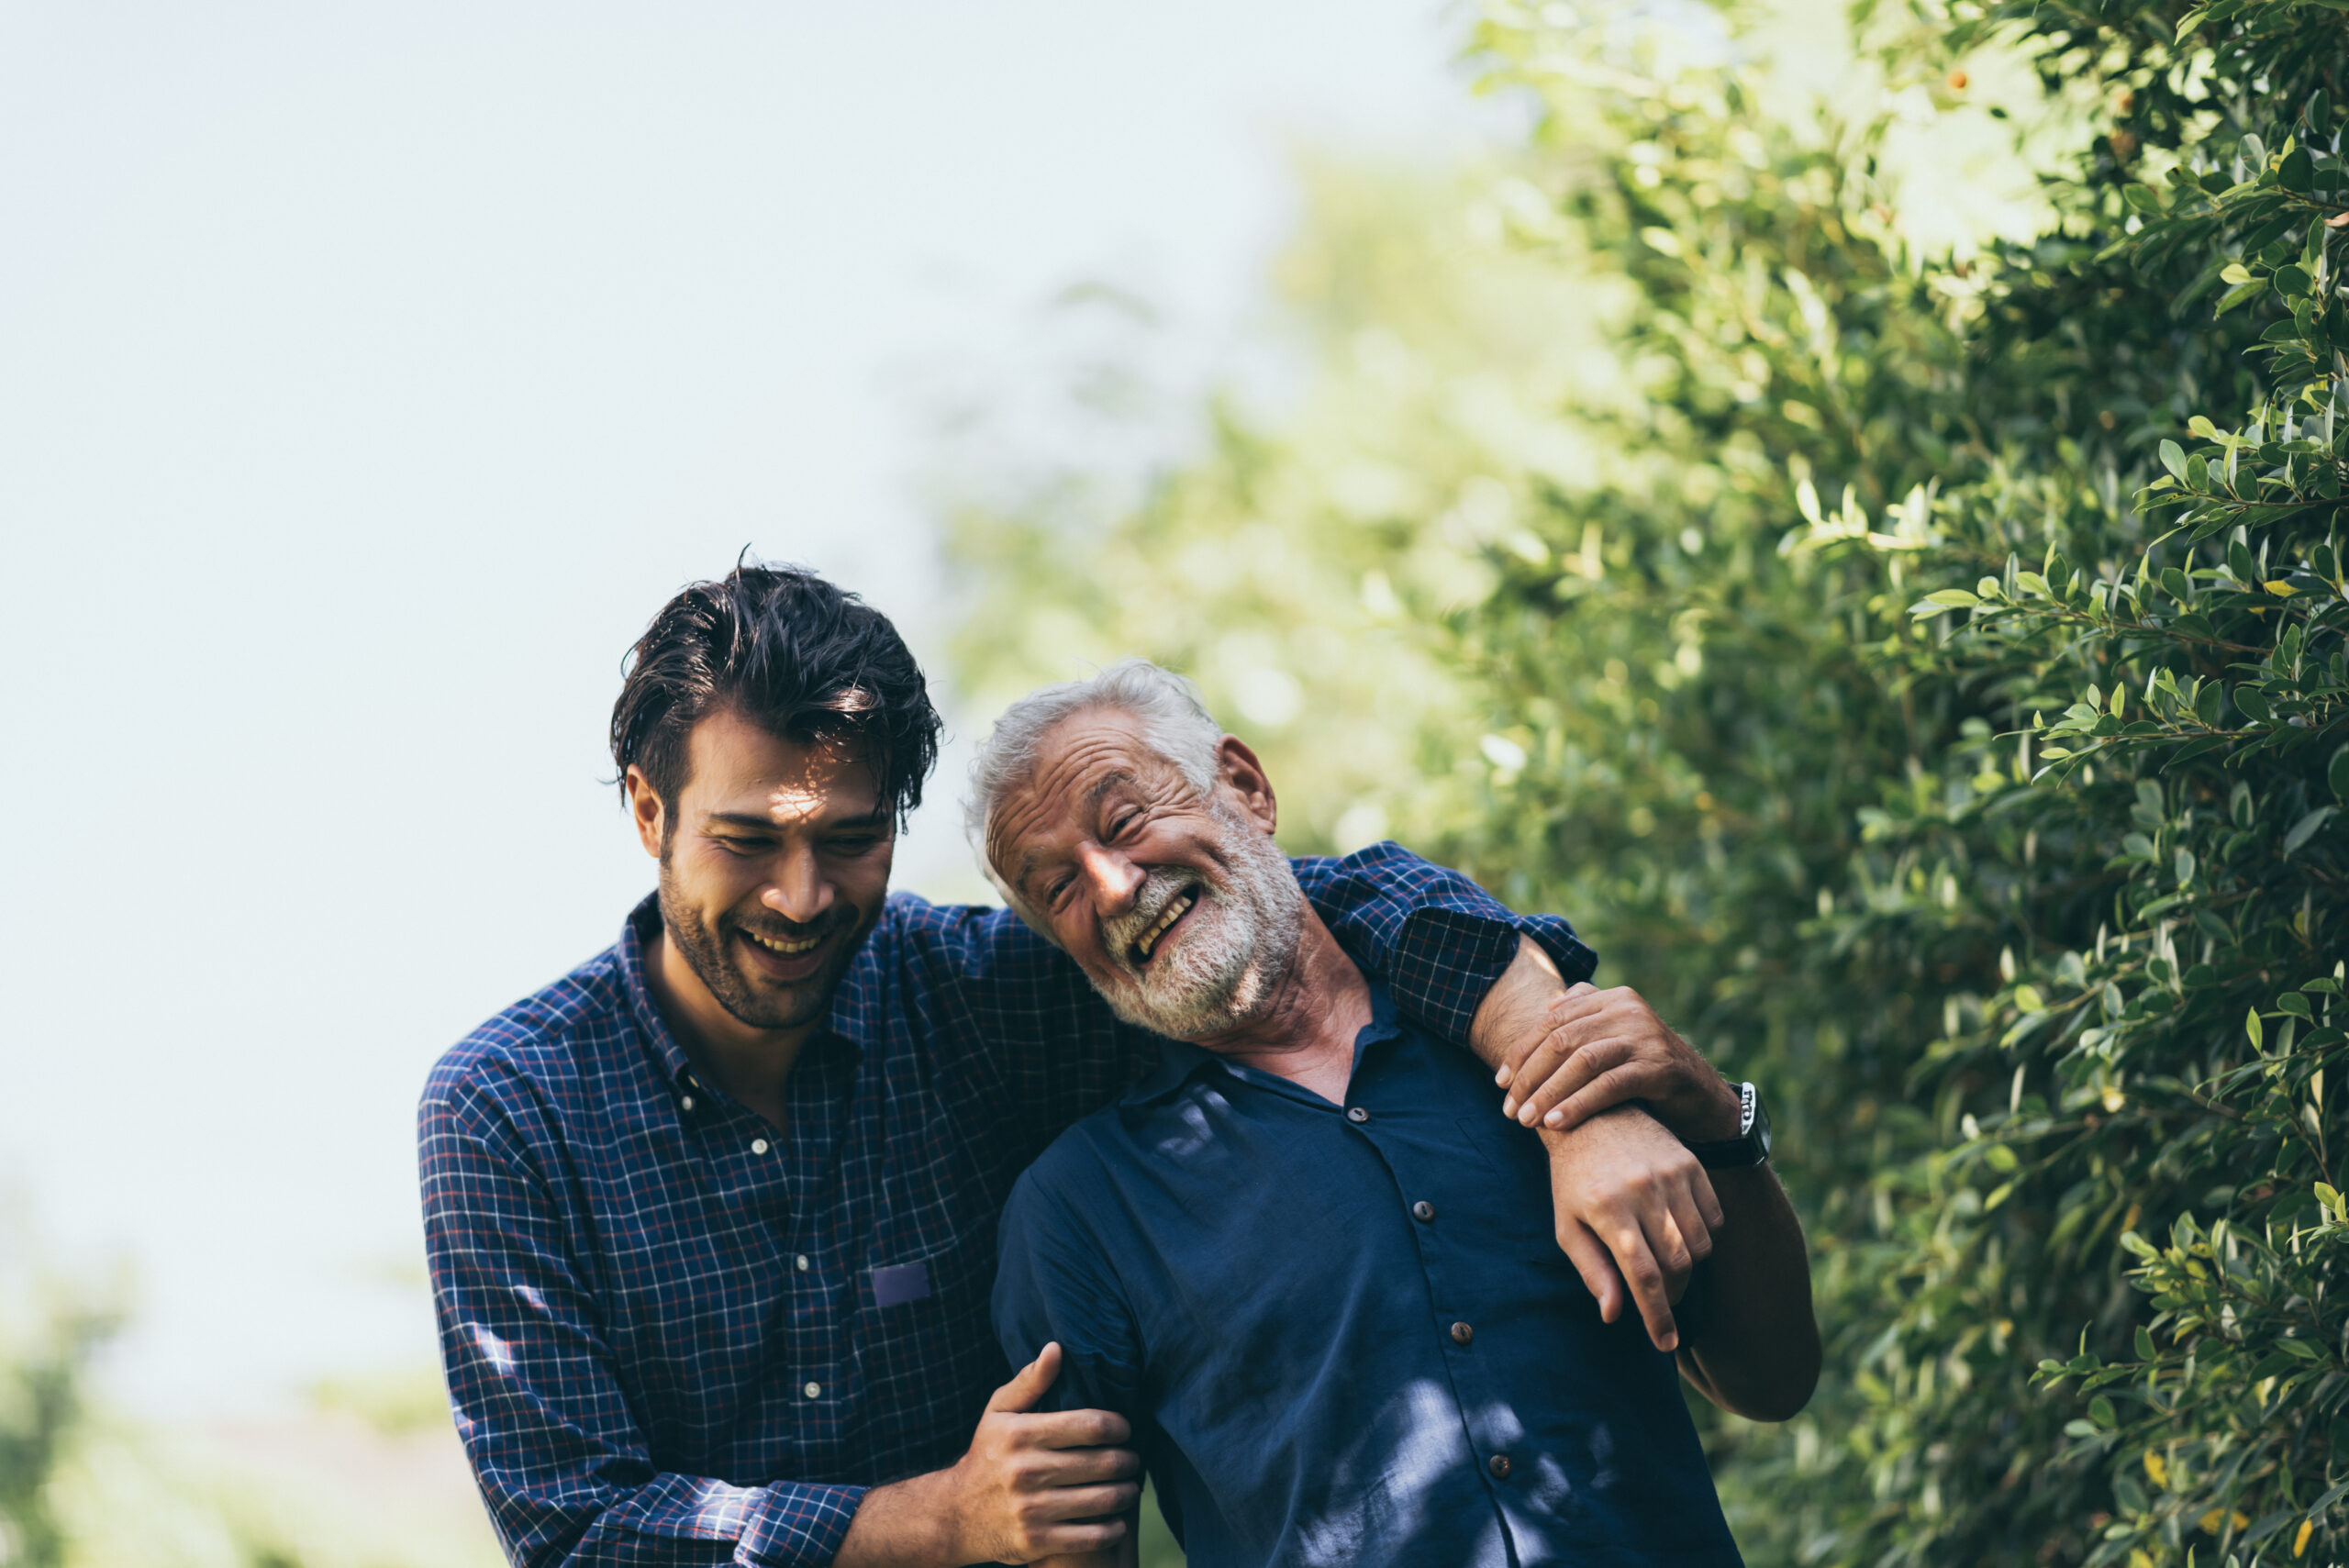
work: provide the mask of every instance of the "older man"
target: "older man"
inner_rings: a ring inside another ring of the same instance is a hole
[[[1118,1015],[1168,1040],[1157,1072],[1061,1137],[1018,1183],[1002,1224],[994,1308],[1006,1351],[1063,1402],[1125,1415],[1194,1564],[1738,1562],[1667,1353],[1601,1307],[1553,1242],[1537,1201],[1549,1180],[1540,1146],[1497,1117],[1492,1080],[1460,1052],[1440,1049],[1349,959],[1306,901],[1273,838],[1276,799],[1259,762],[1163,670],[1132,662],[1027,699],[999,724],[977,766],[972,823],[1011,906],[1074,958]],[[1575,988],[1561,1016],[1582,1019],[1588,1053],[1663,1093],[1657,1123],[1636,1112],[1598,1123],[1629,1146],[1694,1129],[1697,1146],[1665,1167],[1676,1224],[1693,1234],[1716,1195],[1725,1217],[1698,1304],[1683,1303],[1679,1370],[1716,1403],[1756,1418],[1784,1419],[1807,1402],[1820,1360],[1801,1232],[1772,1174],[1754,1095],[1731,1089],[1630,995]]]

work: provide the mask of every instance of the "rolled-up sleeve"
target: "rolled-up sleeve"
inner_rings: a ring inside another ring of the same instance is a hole
[[[454,1418],[495,1527],[510,1560],[528,1568],[596,1564],[748,1564],[766,1568],[830,1563],[863,1495],[863,1487],[777,1482],[754,1487],[658,1470],[623,1391],[544,1179],[502,1107],[476,1084],[436,1076],[419,1108],[419,1152],[429,1263]]]
[[[1397,1005],[1426,1029],[1454,1044],[1466,1044],[1473,1019],[1485,996],[1513,962],[1521,937],[1531,938],[1549,953],[1568,984],[1590,978],[1598,955],[1578,938],[1566,919],[1553,915],[1519,915],[1463,873],[1433,863],[1388,840],[1341,859],[1309,858],[1294,862],[1301,883],[1343,947],[1365,968],[1383,976]]]

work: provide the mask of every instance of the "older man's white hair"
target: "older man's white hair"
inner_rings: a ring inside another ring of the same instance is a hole
[[[1079,714],[1105,710],[1123,713],[1138,720],[1147,743],[1203,795],[1211,791],[1219,776],[1222,728],[1206,708],[1189,682],[1145,659],[1129,657],[1106,667],[1091,677],[1042,687],[1014,703],[994,725],[972,767],[972,784],[965,809],[965,830],[990,878],[1010,897],[986,853],[987,830],[994,810],[1005,795],[1032,780],[1042,739],[1062,722]]]

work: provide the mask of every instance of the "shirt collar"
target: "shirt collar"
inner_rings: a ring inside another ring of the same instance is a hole
[[[1140,1106],[1173,1095],[1199,1070],[1215,1066],[1234,1076],[1252,1071],[1229,1062],[1218,1054],[1192,1042],[1162,1038],[1160,1062],[1121,1096],[1122,1103]],[[1401,1036],[1406,1027],[1385,985],[1377,978],[1366,975],[1373,1010],[1372,1021],[1356,1034],[1353,1061],[1357,1073],[1368,1048]]]
[[[656,893],[648,895],[627,917],[617,950],[621,981],[633,1016],[652,1052],[673,1082],[694,1084],[692,1065],[651,995],[645,977],[645,944],[650,935],[661,929],[662,918]],[[810,1040],[811,1046],[829,1033],[862,1052],[874,1029],[869,951],[874,937],[869,935],[833,995],[825,1031]]]

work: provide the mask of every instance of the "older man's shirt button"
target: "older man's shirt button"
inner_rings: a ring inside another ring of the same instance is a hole
[[[1472,1342],[1475,1331],[1471,1325],[1463,1321],[1455,1321],[1450,1327],[1450,1337],[1457,1345],[1467,1346]]]
[[[694,1096],[689,1094],[681,1097],[681,1105],[684,1111],[690,1112],[695,1108],[696,1101]]]
[[[1487,1460],[1487,1470],[1497,1479],[1507,1480],[1512,1469],[1510,1458],[1506,1454],[1496,1453]]]
[[[1421,1222],[1431,1222],[1436,1216],[1435,1207],[1430,1202],[1421,1199],[1414,1204],[1411,1211],[1415,1218]]]
[[[1345,1114],[1348,1120],[1357,1125],[1366,1123],[1370,1118],[1370,1113],[1364,1107],[1357,1106],[1347,1109]]]
[[[751,1151],[754,1154],[763,1155],[769,1151],[769,1142],[763,1138],[753,1140],[750,1146]]]
[[[807,1272],[810,1267],[810,1261],[807,1254],[797,1254],[795,1260],[795,1266],[800,1272]]]
[[[810,1399],[815,1399],[820,1396],[822,1391],[820,1383],[810,1381],[804,1385],[803,1392],[806,1396]]]

